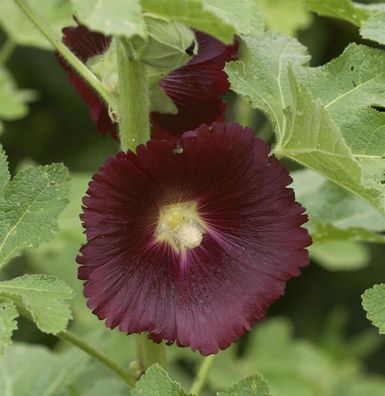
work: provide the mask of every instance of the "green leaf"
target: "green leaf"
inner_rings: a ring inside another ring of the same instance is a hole
[[[360,28],[360,33],[363,38],[375,41],[381,44],[385,44],[385,4],[361,4],[353,2],[350,0],[325,0],[321,1],[315,0],[303,0],[308,9],[321,15],[345,20],[355,25]]]
[[[131,396],[187,396],[188,394],[183,390],[179,384],[171,380],[165,370],[161,368],[158,364],[155,364],[150,367],[137,383],[135,387],[131,392]]]
[[[255,374],[245,378],[240,381],[226,390],[222,392],[217,393],[218,396],[240,396],[238,395],[247,396],[271,396],[270,391],[266,382],[260,374]]]
[[[362,22],[360,33],[363,38],[375,41],[381,44],[385,44],[385,11],[381,12],[376,12],[369,16],[369,18]]]
[[[31,317],[39,329],[46,333],[56,334],[64,330],[72,317],[70,309],[66,300],[71,299],[74,295],[72,289],[62,281],[53,276],[45,275],[25,275],[8,281],[4,281],[0,282],[0,296],[4,296],[14,301],[20,312]]]
[[[366,353],[371,347],[366,332],[351,338],[346,336],[346,332],[340,329],[340,322],[342,315],[338,312],[338,323],[325,326],[325,341],[316,344],[308,340],[294,337],[294,329],[289,320],[282,318],[269,319],[258,323],[248,337],[247,347],[240,356],[239,348],[232,346],[218,355],[209,373],[208,382],[212,390],[221,390],[225,387],[230,386],[240,378],[258,372],[266,379],[273,396],[312,396],[316,395],[361,396],[376,396],[385,394],[385,379],[381,377],[368,375],[363,366],[356,361],[357,350],[364,348]],[[327,314],[322,319],[323,323],[330,320]],[[338,346],[329,342],[334,338]],[[369,339],[374,340],[379,338],[372,335]],[[189,354],[185,353],[184,360],[188,359]],[[195,362],[190,357],[189,362]],[[321,347],[327,343],[327,347]]]
[[[11,339],[13,331],[17,329],[17,323],[15,319],[18,317],[18,313],[16,307],[12,301],[5,299],[1,299],[0,302],[0,356],[5,352],[5,348],[11,344]]]
[[[385,213],[385,192],[383,180],[385,168],[383,135],[385,131],[380,124],[385,124],[385,115],[371,108],[371,106],[384,104],[383,94],[385,90],[385,53],[363,46],[351,45],[344,54],[323,67],[313,68],[305,66],[308,60],[305,49],[296,40],[272,34],[264,35],[245,39],[251,53],[248,61],[231,63],[226,67],[232,87],[236,92],[248,97],[252,105],[266,113],[271,120],[277,136],[275,152],[278,156],[287,156],[327,177],[327,178],[361,197],[380,210]]]
[[[331,271],[349,271],[361,269],[367,266],[370,261],[370,250],[364,245],[359,243],[346,240],[334,240],[321,243],[314,243],[309,249],[310,256],[318,262],[323,267]]]
[[[0,104],[1,102],[0,111],[0,119],[7,121],[12,121],[26,116],[28,112],[28,108],[27,104],[36,98],[34,91],[28,90],[22,90],[17,88],[16,84],[11,75],[6,69],[0,66]]]
[[[4,150],[2,146],[0,144],[0,192],[4,191],[5,186],[7,185],[11,177],[8,168],[8,164],[7,157]],[[0,194],[0,202],[3,198],[3,197],[1,193]]]
[[[374,285],[372,288],[366,290],[362,296],[362,301],[363,307],[367,313],[367,317],[372,323],[375,326],[379,329],[379,334],[385,334],[385,284]]]
[[[244,38],[250,53],[248,60],[228,63],[225,68],[227,74],[228,74],[232,89],[239,94],[248,97],[252,106],[261,110],[268,115],[271,120],[280,140],[284,139],[284,134],[287,127],[287,121],[284,111],[292,102],[290,87],[290,83],[288,79],[288,68],[289,64],[296,66],[307,64],[310,58],[305,47],[303,47],[296,39],[273,33],[266,33],[268,34]]]
[[[309,220],[305,225],[311,234],[314,242],[318,243],[322,243],[339,240],[376,242],[377,243],[385,243],[385,236],[379,233],[385,232],[385,216],[380,213],[366,202],[353,194],[314,172],[308,169],[292,172],[293,184],[290,186],[295,190],[296,198],[307,210]]]
[[[245,35],[262,33],[264,29],[264,22],[260,10],[260,8],[255,0],[240,0],[236,1],[230,0],[204,0],[204,8],[208,11],[233,27],[236,33]]]
[[[308,9],[319,14],[319,15],[332,17],[342,19],[352,23],[358,26],[367,18],[367,13],[363,10],[359,8],[350,0],[325,0],[321,1],[315,0],[304,0],[304,4],[308,7]]]
[[[295,35],[299,30],[307,28],[311,24],[312,18],[311,14],[306,9],[303,0],[258,0],[258,4],[262,14],[266,22],[267,27],[273,31],[284,33],[290,35]]]
[[[292,395],[299,396],[326,395],[336,380],[336,376],[344,376],[343,365],[336,367],[328,356],[316,346],[307,341],[294,339],[292,326],[287,319],[277,318],[259,324],[251,334],[247,348],[243,357],[239,357],[234,348],[224,351],[218,355],[209,375],[211,385],[218,388],[222,388],[236,381],[242,376],[249,375],[256,372],[261,373],[268,383],[273,396],[285,396]]]
[[[104,378],[96,381],[90,389],[84,393],[80,394],[83,396],[104,396],[108,395],[115,396],[126,396],[130,395],[128,387],[124,382],[116,378],[112,377],[110,378]]]
[[[19,172],[3,191],[4,196],[0,201],[0,267],[7,263],[10,259],[20,254],[22,250],[28,247],[36,247],[43,241],[50,240],[57,228],[57,218],[66,205],[70,179],[68,171],[62,164],[53,164],[48,166],[31,167]]]
[[[251,34],[252,33],[261,32],[263,28],[263,23],[256,6],[255,2],[251,0],[243,0],[236,2],[229,0],[181,0],[177,1],[173,0],[142,0],[142,6],[144,10],[158,16],[163,17],[180,22],[216,37],[225,43],[232,43],[235,33]]]
[[[140,0],[116,0],[112,1],[106,0],[100,0],[96,2],[93,0],[71,0],[75,13],[79,20],[93,30],[109,35],[123,36],[129,38],[137,34],[142,37],[146,37],[146,28],[144,20],[141,13]]]
[[[7,349],[6,353],[0,360],[0,394],[6,396],[62,396],[71,394],[68,387],[75,381],[77,377],[83,373],[89,362],[89,357],[84,352],[74,349],[68,351],[63,353],[54,353],[50,351],[45,347],[19,344],[15,344]]]
[[[31,46],[46,49],[52,49],[51,45],[22,12],[17,6],[13,0],[0,0],[0,25],[12,39],[16,43],[20,45]],[[35,10],[37,10],[39,15],[50,24],[50,28],[55,31],[60,36],[62,28],[73,24],[73,15],[70,2],[66,0],[52,0],[48,1],[34,0],[26,0],[29,5]]]

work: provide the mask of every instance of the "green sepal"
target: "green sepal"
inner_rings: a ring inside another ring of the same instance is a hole
[[[141,61],[151,66],[171,71],[180,67],[189,61],[193,55],[197,54],[197,44],[193,32],[184,24],[167,20],[162,18],[156,18],[146,15],[145,19],[148,31],[148,37],[146,41],[138,36],[131,41],[134,50]]]

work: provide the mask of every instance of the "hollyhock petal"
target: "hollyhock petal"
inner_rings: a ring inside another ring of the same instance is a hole
[[[236,59],[238,44],[226,46],[216,39],[204,33],[196,32],[196,36],[198,43],[198,54],[194,57],[184,66],[172,72],[160,82],[160,86],[173,101],[178,109],[178,114],[164,114],[155,112],[151,113],[152,133],[153,138],[162,139],[178,139],[183,132],[197,128],[200,124],[210,124],[215,121],[223,121],[226,108],[226,104],[221,98],[229,88],[229,83],[224,68],[226,62]]]
[[[211,128],[205,125],[182,136],[180,142],[152,140],[145,146],[139,146],[136,153],[121,153],[107,161],[93,177],[84,201],[83,223],[88,238],[78,258],[80,278],[86,281],[84,291],[90,309],[111,328],[118,327],[125,333],[147,332],[154,341],[176,342],[180,346],[188,346],[204,355],[212,354],[227,347],[252,326],[255,320],[263,318],[270,304],[283,294],[286,282],[292,277],[300,275],[300,268],[308,264],[307,247],[311,242],[308,232],[300,226],[307,220],[304,210],[295,200],[293,191],[287,187],[292,181],[287,171],[274,156],[269,156],[270,147],[254,137],[253,132],[236,124],[225,125],[214,123]],[[169,242],[159,239],[160,212],[166,208],[196,202],[197,213],[205,227],[198,245],[177,251]]]
[[[183,132],[194,129],[203,123],[210,124],[215,121],[223,121],[226,104],[220,97],[227,92],[229,85],[226,74],[223,70],[225,63],[235,59],[238,47],[237,43],[227,46],[216,39],[202,32],[195,32],[198,44],[198,54],[191,59],[186,65],[172,72],[160,82],[160,86],[173,101],[178,109],[178,114],[164,114],[155,112],[151,113],[152,138],[177,140]],[[60,63],[68,73],[71,82],[79,94],[91,109],[91,116],[99,131],[104,135],[109,134],[118,139],[117,126],[110,118],[107,107],[99,97],[78,75],[63,59],[58,56]],[[94,56],[103,54],[109,47],[111,39],[99,33],[92,32],[82,25],[74,27],[63,28],[63,42],[84,62]]]

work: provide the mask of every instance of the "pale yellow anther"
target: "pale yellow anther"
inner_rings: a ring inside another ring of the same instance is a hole
[[[178,203],[162,207],[160,211],[156,237],[160,241],[169,243],[178,253],[187,249],[192,249],[197,247],[201,244],[206,227],[204,222],[200,217],[197,211],[197,205],[193,202],[187,202],[183,203]]]

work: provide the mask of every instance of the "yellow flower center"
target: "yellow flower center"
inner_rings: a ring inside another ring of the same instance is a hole
[[[157,231],[156,232],[156,237],[158,241],[169,243],[178,253],[187,249],[192,249],[201,245],[206,226],[197,211],[197,204],[194,202],[185,202],[183,203],[178,203],[165,206],[160,209]]]

